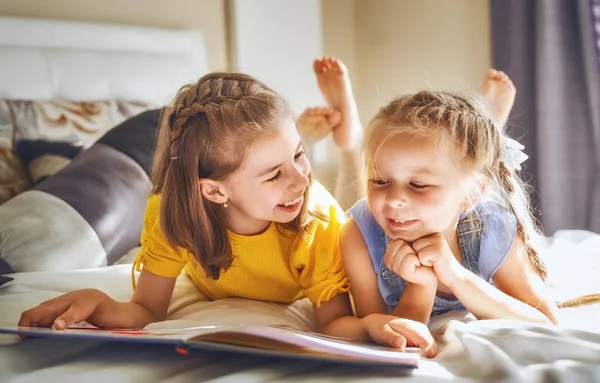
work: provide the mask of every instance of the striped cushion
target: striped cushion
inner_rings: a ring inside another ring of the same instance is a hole
[[[23,193],[0,206],[0,273],[58,269],[62,270],[94,267],[111,264],[131,248],[139,244],[146,201],[151,189],[150,174],[160,110],[150,110],[127,120],[110,131],[97,142],[78,156],[59,172],[39,183],[31,190]]]

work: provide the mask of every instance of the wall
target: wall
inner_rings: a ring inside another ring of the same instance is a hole
[[[428,0],[376,0],[356,0],[356,52],[359,75],[357,95],[362,118],[365,122],[376,112],[378,107],[397,95],[427,89],[479,90],[482,77],[491,60],[490,43],[489,2],[480,0],[454,0],[450,1]]]
[[[294,66],[272,72],[266,71],[268,83],[279,88],[288,97],[299,113],[306,104],[322,105],[323,101],[316,90],[316,83],[310,71],[312,59],[321,51],[323,55],[339,57],[345,62],[349,70],[362,121],[366,124],[380,106],[396,95],[425,88],[465,89],[478,90],[482,75],[490,64],[489,0],[310,0],[305,4],[295,0],[252,1],[248,0],[232,1],[226,10],[226,0],[51,0],[1,0],[0,15],[117,23],[170,28],[187,28],[200,30],[206,38],[210,70],[237,69],[247,65],[250,71],[258,65],[256,60],[246,61],[233,57],[240,48],[235,42],[246,41],[255,44],[262,35],[292,32],[290,26],[295,24],[293,7],[301,5],[306,12],[300,12],[296,16],[313,16],[318,19],[303,21],[304,33],[295,33],[301,41],[314,41],[314,46],[298,45],[295,39],[288,37],[284,43],[270,44],[274,57],[292,59]],[[337,164],[336,148],[331,140],[326,140],[315,147],[313,162],[315,174],[326,186],[333,186]],[[250,33],[256,25],[258,32],[252,36],[236,35],[235,25],[227,25],[226,17],[235,22],[235,6],[243,13],[242,28]],[[297,93],[284,82],[285,76],[305,80],[302,93]],[[269,16],[264,10],[267,6],[283,12],[279,18]],[[253,10],[256,20],[248,17],[248,9]],[[315,36],[322,34],[322,42],[316,41]],[[308,56],[299,60],[298,53]],[[246,51],[244,59],[251,58]],[[320,3],[320,10],[314,7]],[[264,59],[260,54],[254,57]]]
[[[363,124],[368,123],[379,107],[398,95],[423,89],[479,90],[481,79],[491,61],[489,7],[489,0],[322,0],[323,49],[325,55],[338,57],[345,62],[349,70],[354,92]],[[320,165],[314,172],[327,187],[333,185],[337,166],[337,158],[334,154],[335,148],[331,140],[327,140],[321,145],[328,153],[328,162]]]
[[[289,102],[294,110],[298,113],[322,99],[312,69],[312,60],[322,54],[321,4],[321,0],[230,0],[227,4],[230,63],[231,69],[253,75],[281,93]]]
[[[227,65],[226,32],[225,27],[224,0],[89,0],[1,0],[0,5],[0,15],[7,16],[59,19],[66,20],[100,22],[167,28],[187,28],[200,31],[206,40],[209,63],[209,70],[225,70]]]

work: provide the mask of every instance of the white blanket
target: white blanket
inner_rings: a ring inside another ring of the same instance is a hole
[[[116,382],[127,381],[160,381],[175,382],[207,380],[237,380],[245,382],[274,380],[281,381],[395,381],[402,372],[395,369],[357,368],[332,364],[262,358],[252,356],[194,351],[186,357],[174,353],[173,347],[123,344],[115,345],[91,341],[73,342],[63,340],[39,339],[20,342],[13,337],[2,335],[0,339],[0,381],[32,382],[65,380],[106,381]],[[558,381],[575,382],[600,380],[600,304],[561,310],[561,325],[557,327],[533,325],[509,321],[494,320],[478,321],[462,312],[453,313],[437,318],[430,326],[442,351],[436,358],[422,361],[420,367],[404,379],[416,382],[449,381],[514,381],[537,382]],[[43,301],[74,289],[89,287],[99,288],[116,299],[128,300],[131,294],[130,264],[95,269],[63,272],[37,272],[14,275],[16,281],[0,289],[0,326],[15,325],[22,311]],[[187,277],[181,277],[178,281],[169,312],[169,320],[178,321],[177,325],[220,323],[268,323],[291,324],[310,329],[312,324],[311,305],[303,299],[289,306],[236,299],[206,303]],[[600,236],[588,232],[570,231],[557,233],[548,243],[548,248],[544,253],[554,285],[555,296],[560,300],[580,294],[600,291]]]

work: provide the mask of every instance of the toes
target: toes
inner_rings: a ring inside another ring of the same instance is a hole
[[[490,68],[486,73],[486,78],[494,79],[497,78],[497,77],[499,73],[496,69]]]
[[[315,60],[313,64],[313,68],[316,74],[322,73],[325,66],[325,62],[323,57],[320,57]]]
[[[338,73],[343,74],[344,72],[344,67],[342,62],[338,59],[334,57],[328,57],[329,61],[330,69]]]

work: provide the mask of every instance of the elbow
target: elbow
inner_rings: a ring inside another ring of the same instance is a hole
[[[543,304],[536,309],[541,315],[543,324],[554,325],[558,325],[557,313],[558,309],[556,305],[548,304]]]
[[[537,309],[535,317],[534,317],[529,320],[534,323],[545,325],[557,325],[558,323],[555,317],[552,315],[541,310]]]
[[[541,317],[537,320],[536,321],[537,323],[545,325],[555,325],[558,323],[554,320],[552,320],[545,315],[541,315]]]
[[[167,319],[167,310],[153,310],[150,308],[138,303],[138,305],[142,312],[137,323],[136,323],[138,327],[143,328],[148,325],[152,323],[161,322]]]

